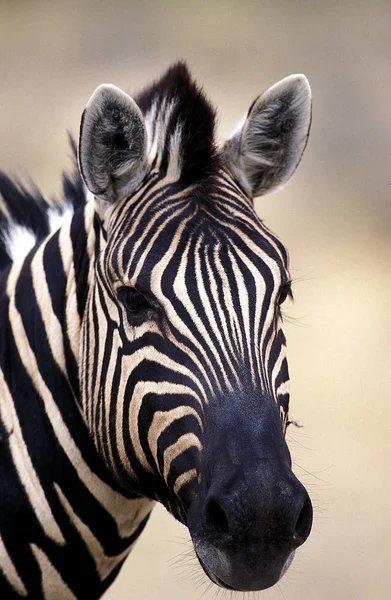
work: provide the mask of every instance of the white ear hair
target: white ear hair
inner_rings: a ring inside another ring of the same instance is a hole
[[[138,186],[145,175],[147,170],[146,149],[147,143],[144,119],[140,109],[131,97],[115,86],[108,84],[102,84],[95,91],[89,101],[83,114],[80,128],[79,151],[79,158],[80,170],[86,185],[90,192],[100,199],[111,203],[130,193]]]
[[[308,139],[311,120],[311,90],[307,79],[304,75],[296,74],[285,78],[274,85],[254,102],[247,116],[226,143],[224,149],[225,159],[234,177],[246,192],[252,196],[262,195],[282,187],[292,176],[300,161]]]

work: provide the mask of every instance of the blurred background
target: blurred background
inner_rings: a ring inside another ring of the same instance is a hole
[[[96,85],[109,81],[132,93],[162,73],[171,62],[185,58],[219,112],[219,138],[224,139],[247,110],[254,97],[281,78],[296,71],[306,73],[313,89],[313,122],[309,145],[295,177],[282,193],[256,200],[258,213],[290,249],[295,303],[285,310],[292,386],[291,415],[303,428],[290,427],[288,437],[297,473],[312,495],[315,508],[314,530],[281,583],[258,598],[294,600],[387,600],[391,593],[391,436],[390,432],[391,304],[391,5],[389,0],[355,1],[228,0],[151,2],[134,0],[105,2],[97,0],[64,1],[0,0],[0,168],[36,182],[48,195],[59,193],[61,171],[70,166],[67,130],[77,134],[80,115]],[[217,588],[209,586],[189,551],[191,547],[186,530],[161,508],[157,507],[145,533],[104,600],[143,599],[147,600],[215,598]]]

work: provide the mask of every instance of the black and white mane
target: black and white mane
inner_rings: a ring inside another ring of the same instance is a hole
[[[63,194],[60,200],[45,198],[38,188],[34,184],[30,190],[17,180],[12,179],[4,173],[0,171],[0,271],[5,268],[16,259],[24,256],[51,233],[57,230],[66,218],[70,218],[79,207],[85,204],[87,197],[87,191],[82,181],[76,163],[76,145],[71,137],[70,142],[75,163],[72,173],[63,175]]]
[[[169,161],[173,150],[175,136],[180,134],[182,180],[186,180],[187,184],[197,183],[203,185],[217,168],[218,160],[214,139],[215,131],[215,111],[204,95],[202,90],[192,79],[184,62],[178,62],[169,69],[165,75],[135,97],[137,103],[144,115],[149,132],[149,137],[162,152],[162,163]],[[63,175],[63,191],[61,199],[47,199],[33,183],[30,189],[16,179],[14,180],[0,170],[0,272],[19,257],[23,257],[40,242],[59,228],[65,219],[70,219],[74,212],[87,201],[87,191],[81,177],[77,164],[77,149],[74,139],[70,136],[70,143],[74,161],[73,173]]]

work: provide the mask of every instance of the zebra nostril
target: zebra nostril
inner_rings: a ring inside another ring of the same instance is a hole
[[[308,536],[311,530],[312,525],[313,513],[312,505],[308,495],[307,495],[297,520],[293,537],[294,543],[297,548],[304,543]]]
[[[208,526],[218,530],[222,533],[227,533],[229,530],[229,521],[227,515],[225,511],[221,506],[216,499],[212,498],[207,501],[205,514],[206,520]]]

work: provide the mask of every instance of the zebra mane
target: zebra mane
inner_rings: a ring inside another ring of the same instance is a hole
[[[13,180],[0,170],[0,271],[11,263],[18,257],[24,257],[37,244],[51,233],[57,230],[67,218],[71,217],[76,210],[86,202],[86,189],[80,176],[76,161],[76,146],[74,141],[70,136],[70,142],[75,166],[70,174],[63,174],[63,193],[61,199],[46,199],[33,183],[30,190],[17,180]]]
[[[160,167],[164,168],[176,162],[179,170],[178,177],[186,185],[206,182],[216,171],[218,164],[218,155],[215,144],[215,111],[205,96],[201,88],[192,79],[188,68],[184,62],[177,62],[163,76],[137,95],[135,99],[145,117],[147,129],[149,129],[151,145],[159,155]],[[70,142],[74,159],[74,167],[71,175],[63,174],[63,193],[61,199],[46,199],[34,184],[29,189],[17,180],[13,180],[0,170],[0,272],[18,257],[24,257],[37,244],[53,232],[82,205],[86,202],[87,194],[77,166],[77,149],[74,140],[70,137]]]
[[[144,114],[150,138],[150,143],[161,156],[161,164],[163,168],[172,162],[172,153],[177,152],[180,164],[181,178],[187,185],[204,180],[215,172],[218,159],[215,143],[215,110],[206,98],[202,90],[191,77],[188,67],[184,62],[178,62],[169,68],[164,75],[134,98]]]

